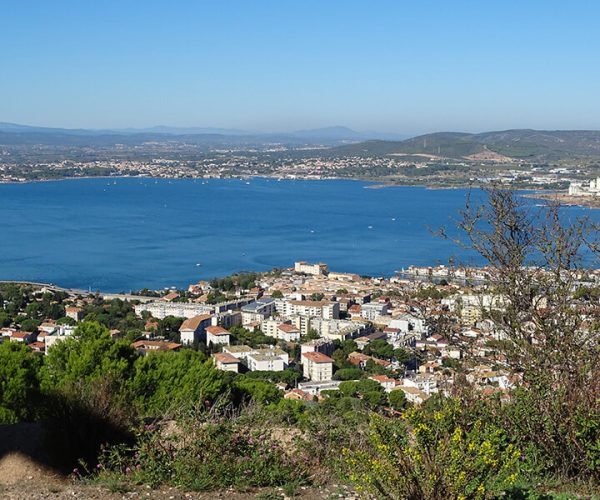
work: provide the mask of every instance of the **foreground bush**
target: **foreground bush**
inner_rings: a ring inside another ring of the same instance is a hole
[[[176,424],[172,421],[167,425],[148,425],[142,430],[134,447],[118,446],[106,452],[99,465],[99,479],[105,473],[113,479],[116,472],[122,480],[153,486],[166,485],[176,486],[186,490],[205,491],[234,487],[238,489],[253,487],[274,487],[307,482],[310,474],[300,455],[293,453],[281,439],[276,439],[270,431],[242,426],[235,419],[220,417],[207,422],[188,419]]]
[[[373,496],[377,498],[410,499],[486,498],[495,497],[513,486],[519,474],[521,452],[509,441],[505,432],[488,420],[476,419],[466,425],[461,419],[458,401],[446,402],[439,410],[414,409],[407,411],[402,419],[387,419],[374,415],[371,420],[369,440],[364,449],[345,449],[344,453],[349,478],[356,484],[357,490],[366,496]]]

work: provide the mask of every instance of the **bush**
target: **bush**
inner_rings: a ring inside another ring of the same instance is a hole
[[[206,422],[188,420],[179,422],[177,431],[171,432],[154,425],[148,426],[141,432],[137,445],[132,449],[117,446],[106,453],[101,466],[109,474],[120,473],[124,478],[154,487],[166,484],[183,488],[187,490],[204,491],[233,487],[243,489],[250,487],[272,487],[283,486],[292,482],[302,484],[307,482],[309,475],[307,468],[298,459],[298,455],[286,452],[283,445],[268,431],[245,428],[230,418],[219,418]]]
[[[377,497],[442,499],[449,498],[485,498],[500,494],[516,482],[519,472],[520,451],[508,439],[503,429],[492,424],[486,419],[478,419],[467,425],[461,421],[458,401],[450,401],[437,411],[422,409],[408,410],[405,419],[387,419],[377,416],[372,416],[369,441],[363,449],[345,449],[347,473],[359,492]]]

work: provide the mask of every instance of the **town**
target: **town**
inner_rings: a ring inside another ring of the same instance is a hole
[[[43,154],[37,150],[25,156],[15,154],[9,149],[0,145],[0,183],[12,183],[92,177],[132,177],[162,179],[217,179],[263,177],[281,179],[351,179],[375,182],[381,185],[415,185],[433,187],[451,187],[482,186],[493,184],[515,189],[555,190],[566,194],[570,184],[581,185],[596,170],[585,162],[569,162],[545,163],[526,161],[488,159],[454,159],[428,155],[421,156],[389,154],[362,155],[339,153],[329,149],[307,150],[291,149],[280,144],[269,149],[257,151],[253,149],[199,151],[154,151],[142,152],[137,149],[117,154],[110,152],[83,154],[76,158]]]
[[[132,347],[141,355],[186,349],[201,351],[210,358],[217,369],[238,374],[253,374],[276,385],[285,398],[310,402],[334,396],[337,391],[348,391],[349,381],[369,380],[369,391],[377,404],[394,412],[409,404],[419,405],[436,393],[450,395],[457,376],[463,375],[484,394],[510,398],[510,390],[519,385],[520,374],[510,370],[499,347],[504,338],[490,318],[491,313],[502,309],[502,300],[486,291],[487,268],[411,267],[388,279],[332,271],[323,263],[296,262],[292,268],[238,275],[190,284],[187,290],[142,291],[124,301],[109,295],[69,293],[42,286],[31,288],[29,301],[18,284],[4,285],[0,292],[0,338],[6,342],[23,342],[34,352],[46,355],[54,345],[77,334],[77,325],[89,320],[104,321],[114,339],[129,339]],[[577,276],[583,309],[591,291],[600,284],[600,269]],[[353,394],[360,398],[366,395],[353,387]],[[111,311],[116,311],[117,322],[110,318]]]

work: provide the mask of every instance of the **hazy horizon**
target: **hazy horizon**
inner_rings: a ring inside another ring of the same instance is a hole
[[[175,126],[167,124],[159,124],[137,127],[105,127],[101,128],[95,127],[73,127],[51,126],[44,124],[18,123],[0,120],[0,130],[4,124],[36,128],[43,128],[73,130],[84,130],[98,132],[116,132],[125,131],[136,132],[162,128],[174,131],[181,130],[183,135],[187,134],[186,129],[200,129],[215,130],[217,134],[221,133],[225,134],[229,131],[240,134],[257,135],[265,135],[290,134],[340,128],[365,135],[370,134],[396,136],[401,139],[407,139],[423,135],[439,133],[462,133],[474,135],[512,130],[533,130],[541,132],[572,131],[600,131],[600,127],[585,129],[551,128],[536,128],[516,127],[504,129],[458,130],[431,130],[414,133],[399,133],[387,130],[371,130],[349,127],[343,124],[327,125],[319,127],[300,129],[272,130],[263,130],[239,129],[232,127],[217,127],[210,125],[198,124]]]
[[[354,130],[411,136],[438,131],[474,132],[523,128],[551,130],[600,129],[599,68],[596,62],[600,39],[596,26],[600,5],[582,1],[565,3],[557,1],[473,5],[467,1],[447,2],[424,1],[416,5],[382,0],[375,5],[354,1],[285,3],[270,1],[253,2],[229,1],[216,3],[148,1],[141,5],[108,0],[98,5],[72,1],[14,3],[4,9],[0,41],[4,47],[0,121],[47,127],[99,129],[149,128],[155,126],[229,128],[260,132],[286,132],[340,125]]]

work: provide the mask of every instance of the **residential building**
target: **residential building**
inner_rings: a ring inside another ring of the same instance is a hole
[[[71,318],[77,322],[81,321],[83,317],[83,312],[81,308],[77,307],[66,307],[65,309],[65,313],[67,317]]]
[[[228,345],[230,342],[230,332],[224,328],[220,326],[207,326],[206,329],[206,345]]]
[[[360,313],[361,317],[369,321],[375,321],[380,316],[387,315],[390,307],[388,302],[375,302],[371,303],[361,304]]]
[[[211,305],[196,303],[170,302],[162,301],[161,300],[138,304],[133,308],[139,317],[145,311],[149,312],[154,318],[163,319],[168,316],[191,318],[205,314],[214,313],[215,307]]]
[[[248,355],[255,351],[247,345],[228,345],[223,347],[223,352],[230,354],[235,357],[239,360],[246,360]]]
[[[242,324],[246,325],[257,321],[261,321],[271,316],[275,311],[275,299],[269,298],[262,298],[241,307]]]
[[[130,346],[137,351],[143,355],[145,355],[151,352],[156,352],[175,351],[180,349],[181,344],[166,341],[154,340],[141,340],[139,341],[133,342]]]
[[[226,371],[239,372],[239,359],[232,355],[226,352],[222,352],[213,354],[213,358],[216,368],[220,370]]]
[[[303,368],[303,375],[304,377],[313,381],[323,381],[332,379],[333,371],[333,359],[323,353],[317,352],[306,352],[301,355]]]
[[[190,345],[195,342],[207,340],[205,335],[206,329],[211,323],[211,314],[202,314],[185,320],[182,324],[179,330],[181,343],[185,345]]]
[[[288,317],[296,316],[297,315],[311,317],[318,317],[326,319],[335,319],[339,318],[339,303],[335,302],[323,301],[291,300],[287,301],[276,301],[277,306],[281,305],[281,310],[277,309],[283,316]]]
[[[317,276],[324,275],[328,273],[328,267],[326,264],[322,263],[311,264],[303,261],[295,262],[294,267],[294,272],[299,273],[313,275]]]
[[[301,344],[301,354],[312,352],[318,352],[330,356],[332,355],[335,349],[334,343],[327,339],[321,338],[319,339],[311,340]]]

